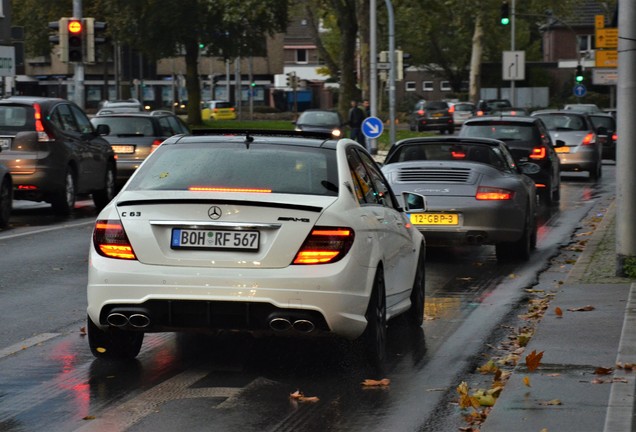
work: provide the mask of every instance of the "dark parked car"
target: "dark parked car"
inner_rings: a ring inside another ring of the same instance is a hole
[[[544,110],[534,112],[532,115],[542,119],[554,140],[563,140],[565,145],[557,149],[562,171],[588,171],[590,179],[596,180],[602,176],[602,144],[598,137],[597,132],[588,114],[573,110]]]
[[[512,108],[511,102],[507,99],[483,99],[478,102],[477,107],[477,115],[482,116],[491,114],[494,110],[507,110]]]
[[[324,132],[331,133],[334,138],[340,138],[344,136],[344,122],[339,112],[330,110],[312,109],[308,109],[300,114],[297,120],[294,122],[296,131],[315,132]]]
[[[0,163],[0,228],[4,228],[7,227],[12,209],[12,203],[13,191],[11,174],[9,172],[6,166]]]
[[[561,141],[554,142],[544,123],[536,117],[524,116],[483,116],[467,120],[460,131],[459,137],[484,138],[493,138],[505,142],[517,163],[534,162],[540,167],[540,171],[529,175],[535,182],[539,195],[547,205],[560,200],[560,167],[559,158],[554,148],[565,144]]]
[[[596,130],[597,135],[602,145],[602,154],[604,159],[616,160],[616,150],[617,134],[616,117],[608,113],[597,113],[593,114],[588,114]]]
[[[117,156],[117,185],[122,186],[149,154],[167,138],[174,135],[189,133],[189,129],[180,118],[168,111],[155,111],[151,112],[123,113],[108,115],[101,115],[90,120],[95,127],[102,125],[108,126],[110,133],[103,136],[111,145]]]
[[[7,166],[13,178],[14,199],[50,202],[56,214],[67,215],[73,210],[77,194],[91,194],[96,207],[102,208],[114,197],[116,172],[115,155],[110,144],[99,135],[108,132],[106,127],[95,129],[82,109],[68,100],[53,98],[16,96],[0,100],[0,161]]]
[[[453,110],[448,102],[442,101],[419,101],[415,106],[409,118],[409,126],[411,131],[439,130],[442,133],[447,132],[450,134],[454,133],[455,124],[453,117]]]

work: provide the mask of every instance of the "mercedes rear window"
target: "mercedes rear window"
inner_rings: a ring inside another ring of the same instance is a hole
[[[271,193],[282,193],[336,196],[338,183],[335,150],[313,147],[253,143],[248,146],[239,142],[230,143],[209,143],[160,146],[137,172],[129,186],[129,190],[192,190],[224,192],[246,192],[253,191]]]

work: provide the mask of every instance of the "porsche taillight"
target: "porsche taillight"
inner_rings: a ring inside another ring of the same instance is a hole
[[[119,220],[97,220],[93,232],[93,243],[97,253],[105,257],[109,258],[131,260],[136,260],[136,256],[124,230],[123,226]]]
[[[354,239],[354,232],[351,228],[337,227],[315,227],[305,240],[292,263],[305,265],[335,263],[344,257],[350,249]]]
[[[493,187],[479,186],[475,198],[478,200],[511,200],[514,196],[514,192],[506,189]]]
[[[584,137],[582,141],[582,145],[586,146],[587,145],[591,145],[595,144],[596,140],[596,136],[594,133],[590,132]]]
[[[535,160],[540,160],[545,159],[547,155],[546,148],[542,146],[537,146],[532,149],[529,155],[529,158]]]

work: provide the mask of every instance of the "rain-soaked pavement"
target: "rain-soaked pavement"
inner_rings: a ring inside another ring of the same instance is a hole
[[[4,318],[0,336],[0,431],[172,431],[176,430],[255,431],[456,431],[462,420],[452,402],[462,375],[474,369],[484,345],[500,336],[502,326],[525,296],[525,292],[563,244],[567,244],[578,223],[598,200],[614,192],[614,164],[604,166],[604,176],[599,183],[590,182],[585,174],[564,177],[560,207],[543,211],[537,251],[524,266],[497,265],[493,247],[428,249],[425,325],[415,332],[398,320],[389,326],[389,362],[382,374],[367,368],[351,343],[332,339],[275,338],[228,332],[212,335],[148,334],[138,359],[125,363],[98,361],[92,357],[84,335],[86,255],[93,214],[88,205],[74,220],[60,221],[46,215],[46,209],[16,209],[12,230],[0,232],[0,254],[4,257],[0,262],[0,314]],[[367,387],[361,384],[365,379],[390,378],[389,386]],[[62,251],[65,264],[57,263],[47,255],[53,250]],[[307,402],[290,399],[290,394],[298,390],[311,399]]]

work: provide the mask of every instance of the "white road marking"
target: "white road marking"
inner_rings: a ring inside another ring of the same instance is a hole
[[[59,336],[59,333],[44,333],[22,341],[6,348],[0,350],[0,358],[3,358],[21,351],[38,344],[46,341],[55,337]]]

